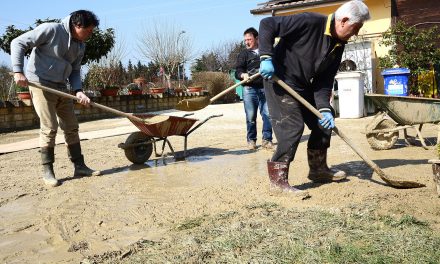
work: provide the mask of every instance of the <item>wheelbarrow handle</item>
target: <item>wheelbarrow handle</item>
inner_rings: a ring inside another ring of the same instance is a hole
[[[143,123],[147,122],[149,122],[145,120],[128,113],[123,112],[109,107],[90,101],[90,105],[92,106],[117,115],[122,116],[134,121]],[[50,93],[58,95],[63,97],[72,99],[79,102],[79,98],[73,95],[50,88],[36,83],[30,82],[28,82],[29,84],[30,85],[37,88]]]

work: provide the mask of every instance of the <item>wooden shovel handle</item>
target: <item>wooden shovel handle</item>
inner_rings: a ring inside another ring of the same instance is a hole
[[[214,101],[223,96],[232,90],[241,85],[251,81],[255,79],[260,76],[260,74],[259,72],[251,76],[247,79],[241,81],[229,87],[223,91],[219,93],[210,99],[210,103],[214,102]]]
[[[90,105],[92,106],[117,115],[122,116],[134,121],[144,123],[148,123],[148,121],[141,118],[135,116],[131,114],[120,111],[100,104],[90,101]],[[50,93],[52,93],[63,97],[72,99],[76,101],[80,101],[78,100],[80,99],[73,95],[56,90],[36,83],[30,82],[29,81],[29,85]]]

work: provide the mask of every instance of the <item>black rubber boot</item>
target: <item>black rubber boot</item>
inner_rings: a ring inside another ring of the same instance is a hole
[[[340,171],[328,168],[326,160],[327,158],[327,149],[316,150],[312,149],[308,149],[307,152],[310,171],[309,170],[308,178],[312,181],[316,183],[326,183],[330,182],[339,181],[346,179],[346,174],[344,171]]]
[[[71,161],[73,162],[74,166],[74,177],[85,176],[97,176],[101,174],[101,171],[96,171],[86,166],[84,162],[84,157],[82,154],[80,143],[76,143],[78,144],[68,145],[68,154]]]
[[[55,187],[59,185],[59,181],[55,178],[54,169],[53,171],[54,155],[54,148],[52,147],[44,147],[40,149],[41,154],[42,166],[43,170],[42,173],[42,177],[45,184],[49,186]]]
[[[271,185],[271,190],[275,191],[279,191],[293,193],[294,195],[304,197],[302,198],[310,197],[307,191],[300,190],[289,185],[288,180],[289,168],[289,164],[286,162],[277,162],[267,161],[268,172]]]

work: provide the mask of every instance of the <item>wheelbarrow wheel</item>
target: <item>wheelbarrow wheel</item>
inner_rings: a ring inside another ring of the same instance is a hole
[[[135,164],[142,164],[146,162],[150,157],[152,153],[153,149],[153,148],[152,144],[143,144],[137,146],[129,147],[125,149],[125,154],[128,160]],[[153,140],[152,139],[152,138],[141,132],[136,132],[131,134],[130,134],[125,143],[125,145],[135,144],[142,143],[146,143]]]
[[[384,150],[391,149],[397,141],[399,136],[398,130],[393,132],[375,133],[367,133],[367,140],[373,150]],[[373,120],[374,124],[369,125],[369,129],[373,130],[388,129],[392,129],[397,126],[392,120],[388,119],[380,119],[378,120]]]

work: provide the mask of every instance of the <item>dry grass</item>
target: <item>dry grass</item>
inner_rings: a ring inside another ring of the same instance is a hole
[[[440,236],[425,223],[407,215],[397,219],[390,216],[376,216],[373,206],[353,207],[333,211],[313,209],[303,210],[281,208],[275,204],[248,205],[241,213],[231,211],[216,215],[188,219],[171,230],[169,236],[158,242],[140,241],[124,252],[111,252],[106,255],[87,259],[89,263],[246,263],[440,263],[440,255],[438,251],[440,244]]]
[[[201,86],[205,88],[209,93],[211,97],[216,95],[234,84],[234,82],[228,74],[220,72],[200,72],[192,74],[192,81],[193,85]],[[234,91],[232,91],[221,98],[215,102],[222,103],[228,103],[235,102],[237,97]]]

